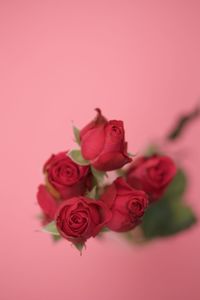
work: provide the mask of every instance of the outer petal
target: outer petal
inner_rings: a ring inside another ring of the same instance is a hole
[[[49,166],[53,163],[57,163],[55,162],[59,161],[63,159],[66,159],[67,153],[69,151],[64,151],[62,152],[61,152],[55,155],[56,154],[52,154],[50,158],[46,161],[43,167],[43,168],[44,173],[47,169],[48,171]]]
[[[103,151],[103,153],[112,152],[124,152],[125,144],[124,140],[124,136],[125,136],[123,123],[122,121],[112,120],[108,122],[105,127],[105,141]]]
[[[116,195],[116,188],[114,182],[112,185],[108,186],[106,190],[103,195],[102,195],[100,200],[101,200],[110,208],[112,207],[115,201]]]
[[[128,215],[125,215],[116,210],[114,211],[113,212],[113,216],[110,222],[108,222],[107,227],[112,230],[118,232],[123,232],[128,231],[134,228],[137,224],[136,222],[132,222]]]
[[[59,193],[60,191],[60,194],[63,199],[67,199],[77,196],[83,195],[86,191],[87,187],[85,181],[85,179],[83,179],[78,182],[78,183],[71,186],[60,188]]]
[[[37,197],[38,203],[43,211],[45,215],[46,215],[52,219],[54,219],[59,203],[49,194],[44,185],[40,185],[38,190]]]
[[[130,193],[132,194],[134,190],[124,179],[123,177],[118,177],[114,182],[118,195],[129,195]],[[138,192],[137,189],[136,192]]]
[[[94,120],[93,120],[83,128],[80,132],[80,138],[82,139],[86,133],[92,129],[94,129],[94,128],[107,123],[107,122],[106,118],[102,115],[101,111],[98,107],[96,110],[97,111],[97,115]]]
[[[115,170],[120,168],[126,164],[132,161],[132,159],[126,155],[122,153],[118,152],[110,152],[102,154],[101,154],[98,159],[92,162],[92,164],[97,170],[104,171],[110,171]]]
[[[103,202],[99,200],[95,202],[93,201],[95,200],[90,200],[92,201],[90,205],[91,206],[96,206],[96,210],[98,211],[100,218],[100,222],[93,227],[93,231],[92,236],[95,237],[106,224],[110,221],[112,217],[112,213],[111,212],[108,208]]]
[[[86,133],[81,141],[81,148],[83,156],[86,160],[94,160],[101,152],[103,148],[104,144],[105,137],[104,130],[104,125],[103,125],[89,131]]]

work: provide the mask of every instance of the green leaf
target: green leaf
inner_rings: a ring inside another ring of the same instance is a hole
[[[182,169],[178,169],[176,175],[171,183],[167,189],[165,193],[165,197],[167,198],[171,198],[173,200],[175,198],[180,197],[185,193],[187,186],[187,178],[185,173]]]
[[[187,186],[187,179],[185,173],[182,169],[178,169],[176,175],[163,196],[159,201],[150,205],[143,218],[142,225],[141,225],[145,236],[147,239],[162,236],[168,236],[176,233],[189,227],[196,222],[196,218],[190,207],[185,205],[182,199],[186,190]]]
[[[71,150],[68,154],[69,157],[76,163],[80,165],[85,166],[89,165],[90,163],[89,161],[84,159],[80,150]]]
[[[85,247],[85,243],[73,243],[73,244],[80,253],[82,255],[83,248]]]
[[[164,198],[155,203],[150,205],[143,218],[141,226],[145,237],[148,239],[159,237],[169,236],[179,232],[188,228],[196,222],[196,218],[191,208],[187,206],[178,198],[171,199],[167,198]]]
[[[93,199],[98,199],[98,190],[97,186],[94,186],[92,190],[87,193],[86,196]]]
[[[55,221],[53,221],[44,226],[42,230],[45,232],[47,232],[53,235],[57,235],[58,236],[60,235],[57,229]]]
[[[103,181],[105,176],[107,176],[107,173],[105,172],[100,171],[96,170],[92,165],[91,167],[91,171],[97,182],[97,184],[103,183],[101,182]]]
[[[80,144],[80,131],[77,127],[73,126],[73,130],[75,141],[79,146]]]
[[[191,208],[191,207],[184,205],[183,204],[179,202],[175,202],[173,208],[174,220],[173,224],[175,224],[175,226],[173,229],[173,230],[175,233],[179,231],[183,230],[190,227],[191,225],[195,224],[197,220],[195,215],[194,214],[192,209]]]

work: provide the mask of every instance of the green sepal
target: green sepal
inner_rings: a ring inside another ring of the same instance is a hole
[[[158,146],[154,144],[150,144],[144,153],[144,156],[149,157],[154,156],[152,155],[160,154],[160,155],[162,154]]]
[[[74,149],[76,150],[71,150],[68,154],[69,157],[76,163],[80,165],[85,166],[89,165],[90,163],[89,161],[84,159],[80,150]]]
[[[103,182],[105,175],[106,177],[108,176],[106,172],[104,172],[97,170],[92,166],[91,167],[91,171],[93,175],[97,182],[97,184],[99,184]]]
[[[96,185],[92,188],[92,190],[87,192],[86,196],[89,198],[97,200],[98,198],[98,189]]]
[[[53,242],[56,243],[62,239],[63,238],[59,235],[51,235],[52,239]]]
[[[107,232],[111,231],[110,230],[109,228],[105,227],[103,227],[100,232],[102,233]]]
[[[80,131],[77,127],[73,126],[73,132],[75,140],[75,141],[79,146],[80,144]]]
[[[42,231],[49,233],[52,235],[60,236],[60,235],[57,229],[55,221],[53,221],[49,223],[42,228]]]
[[[126,176],[126,170],[121,168],[119,169],[117,169],[116,172],[117,176],[124,177]]]
[[[85,243],[73,243],[73,244],[75,247],[80,253],[81,256],[82,254],[83,248],[85,247]]]

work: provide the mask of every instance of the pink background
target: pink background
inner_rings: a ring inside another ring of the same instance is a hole
[[[1,230],[0,241],[0,300],[26,299],[31,300],[45,299],[52,300],[80,299],[87,300],[115,299],[138,300],[200,299],[200,286],[199,282],[200,266],[199,258],[200,252],[199,225],[185,233],[169,239],[157,241],[145,247],[131,247],[114,236],[107,236],[105,243],[94,240],[88,241],[87,250],[82,257],[68,243],[62,242],[55,247],[47,234],[37,232],[39,224],[35,217],[39,210],[35,198],[37,186],[43,179],[41,168],[44,161],[52,153],[72,146],[71,120],[80,127],[94,117],[94,107],[101,107],[108,117],[125,120],[126,135],[131,153],[139,151],[153,138],[162,136],[169,128],[179,112],[191,109],[197,102],[200,92],[200,4],[199,0],[148,1],[131,0],[111,1],[46,1],[42,0],[30,1],[0,0],[0,92],[1,110],[0,123],[1,145],[0,150],[1,210],[0,225]],[[196,121],[185,136],[181,146],[185,149],[184,164],[190,175],[191,180],[188,195],[188,201],[200,215],[199,192],[199,168],[200,164],[199,121]]]

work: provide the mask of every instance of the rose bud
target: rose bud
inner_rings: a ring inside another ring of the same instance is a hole
[[[83,195],[87,189],[91,189],[92,185],[92,176],[90,170],[88,166],[81,166],[72,161],[70,157],[67,156],[67,152],[61,152],[56,155],[52,155],[49,160],[45,163],[44,168],[44,172],[46,175],[46,184],[49,191],[54,196],[59,199],[61,198],[66,199],[79,195]]]
[[[111,217],[111,213],[104,203],[99,200],[98,201],[84,197],[74,197],[70,199],[64,201],[60,206],[56,214],[56,222],[57,228],[61,236],[74,243],[84,243],[89,237],[95,237],[99,233],[103,226],[105,226]]]
[[[176,167],[172,159],[166,156],[154,155],[150,157],[142,157],[136,160],[130,167],[127,173],[127,181],[132,187],[144,190],[150,197],[150,201],[155,201],[159,199],[163,194],[165,190],[172,180],[176,174]]]
[[[108,122],[106,118],[102,115],[101,110],[98,108],[94,110],[98,111],[97,112],[97,115],[94,120],[93,120],[88,124],[81,130],[80,135],[82,136],[88,132],[90,130],[95,128],[96,126],[96,128],[107,123]]]
[[[101,199],[110,209],[112,213],[112,219],[108,222],[107,227],[113,231],[122,232],[128,231],[132,229],[140,223],[140,219],[143,215],[148,205],[148,198],[147,194],[143,191],[134,189],[128,185],[122,177],[118,177],[107,189],[106,192],[102,195]]]
[[[127,151],[127,144],[125,141],[125,136],[123,122],[114,120],[108,122],[102,115],[100,109],[97,109],[97,117],[80,131],[81,148],[83,157],[87,160],[89,160],[93,167],[101,171],[109,171],[117,169],[132,161],[132,159],[128,156]]]
[[[53,220],[55,216],[56,211],[59,205],[59,201],[54,199],[52,195],[49,193],[44,185],[40,185],[38,189],[37,195],[37,199],[38,203],[41,208],[44,215],[45,222],[47,223]]]

